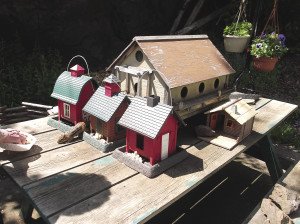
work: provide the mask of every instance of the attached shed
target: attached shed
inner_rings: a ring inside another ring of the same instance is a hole
[[[176,152],[178,121],[174,114],[173,107],[165,104],[160,104],[157,97],[152,97],[144,98],[137,97],[132,98],[131,103],[118,123],[126,128],[126,152],[136,152],[141,156],[149,160],[150,164],[153,165],[162,160],[167,158]]]
[[[229,149],[233,148],[236,144],[240,142],[250,134],[252,130],[255,116],[257,112],[250,106],[244,101],[240,99],[241,100],[230,101],[215,108],[207,112],[208,115],[207,120],[207,125],[217,133],[217,137],[207,138],[209,137],[203,137],[203,139],[219,146]]]
[[[83,75],[84,69],[78,65],[76,65],[71,68],[71,72],[65,71],[60,75],[56,81],[51,97],[52,97],[58,100],[58,113],[59,119],[63,119],[75,124],[83,120],[82,109],[93,94],[96,90],[96,86],[93,82],[91,77]]]
[[[125,129],[117,124],[117,123],[127,108],[129,103],[129,101],[126,95],[120,92],[119,88],[117,84],[117,79],[111,75],[104,80],[105,83],[105,87],[99,87],[97,90],[87,103],[82,110],[90,115],[90,123],[92,131],[98,134],[99,138],[103,138],[108,142],[112,142],[120,139],[125,137],[126,133]]]
[[[229,64],[209,39],[206,35],[173,35],[168,36],[153,36],[135,37],[132,41],[107,69],[116,73],[121,81],[121,91],[125,91],[129,94],[145,97],[152,95],[159,96],[162,103],[173,106],[180,116],[184,119],[197,113],[208,105],[224,99],[228,88],[229,75],[235,72]]]

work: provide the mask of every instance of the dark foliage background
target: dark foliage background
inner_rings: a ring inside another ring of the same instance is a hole
[[[87,60],[92,71],[96,74],[101,73],[136,35],[168,35],[174,21],[183,5],[184,0],[114,0],[110,1],[104,0],[78,0],[74,1],[62,0],[0,0],[0,81],[0,105],[14,106],[23,101],[48,104],[54,104],[50,96],[53,85],[58,75],[64,70],[71,57],[77,54],[83,55]],[[204,17],[227,4],[232,3],[234,7],[221,16],[215,19],[191,34],[207,33],[216,45],[237,71],[242,69],[245,59],[245,55],[235,55],[224,52],[222,33],[224,26],[232,21],[236,13],[239,4],[238,0],[211,0],[205,2],[196,20]],[[299,24],[298,13],[300,0],[282,0],[279,7],[280,25],[281,31],[286,34],[291,55],[299,54]],[[272,7],[273,0],[263,0],[263,10],[259,19],[259,33]],[[198,0],[190,0],[188,6],[178,29],[181,29],[192,11]],[[253,0],[248,3],[248,14],[250,22],[253,17],[255,6],[258,0]],[[286,75],[299,72],[285,70],[285,79],[293,81],[288,84],[294,87],[294,78]],[[272,78],[272,83],[277,83],[279,70]],[[281,62],[285,65],[285,58]],[[292,91],[291,96],[296,93]],[[296,57],[292,56],[292,61]]]

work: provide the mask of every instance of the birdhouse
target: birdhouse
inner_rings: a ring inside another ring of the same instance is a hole
[[[91,77],[84,75],[85,69],[79,65],[74,65],[69,71],[65,71],[60,75],[56,81],[51,97],[58,99],[59,116],[59,120],[62,119],[71,123],[75,124],[83,120],[82,109],[93,94],[96,90],[97,86],[94,83]]]
[[[243,100],[239,99],[240,100],[230,101],[223,104],[206,112],[207,116],[207,124],[210,128],[216,132],[216,136],[212,137],[199,137],[203,140],[222,147],[224,148],[231,149],[245,138],[251,133],[253,126],[255,116],[257,112]]]

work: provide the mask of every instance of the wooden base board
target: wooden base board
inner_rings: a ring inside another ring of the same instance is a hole
[[[216,137],[197,137],[200,139],[205,141],[209,143],[211,143],[217,146],[219,146],[223,148],[231,150],[232,149],[238,144],[238,141],[232,138],[226,136],[220,135]]]

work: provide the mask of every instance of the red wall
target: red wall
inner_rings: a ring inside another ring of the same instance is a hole
[[[149,159],[151,165],[153,165],[160,161],[161,161],[161,153],[162,135],[169,133],[169,141],[168,156],[169,156],[176,152],[177,136],[178,122],[174,117],[173,115],[170,115],[167,119],[164,125],[160,131],[155,139],[151,139],[145,136],[144,137],[144,149],[142,150],[136,147],[136,139],[137,133],[134,131],[127,129],[126,136],[126,151],[128,152],[133,151],[137,151],[137,153],[141,156],[146,158]]]
[[[91,80],[84,85],[84,86],[81,92],[80,96],[76,105],[69,104],[70,106],[70,118],[68,118],[64,117],[64,114],[63,109],[64,111],[63,104],[64,102],[60,100],[58,100],[59,116],[62,119],[64,119],[71,122],[71,123],[75,124],[81,121],[83,121],[82,116],[82,109],[91,97],[95,91],[94,89]]]

